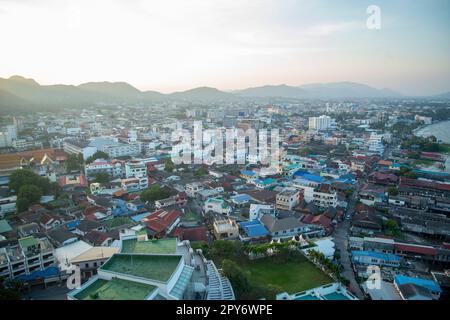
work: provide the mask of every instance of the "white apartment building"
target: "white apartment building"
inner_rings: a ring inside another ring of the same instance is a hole
[[[63,144],[63,148],[66,153],[71,154],[76,154],[74,155],[82,154],[84,160],[85,160],[91,156],[96,152],[99,150],[95,147],[89,145],[89,142],[85,141],[64,140]]]
[[[19,151],[33,149],[38,149],[43,148],[43,146],[42,142],[31,140],[33,141],[29,141],[25,139],[17,139],[12,141],[12,145],[15,149]]]
[[[383,136],[384,135],[380,135],[374,132],[372,132],[369,139],[367,143],[368,149],[370,152],[375,153],[381,155],[384,153]]]
[[[9,147],[13,146],[13,141],[17,139],[17,129],[15,125],[9,125],[5,127],[5,129],[1,132],[0,133],[0,147]]]
[[[133,192],[143,190],[148,188],[148,177],[144,176],[146,177],[136,177],[124,179],[121,180],[121,186],[125,191],[129,192]]]
[[[95,174],[103,172],[108,173],[111,177],[116,178],[121,177],[123,172],[122,165],[120,162],[109,162],[103,159],[98,159],[93,162],[85,166],[85,174],[88,179],[92,178],[96,175]]]
[[[419,115],[415,115],[415,121],[418,122],[423,121],[424,123],[424,124],[428,125],[432,123],[432,117],[421,116]]]
[[[146,163],[140,160],[133,160],[126,163],[125,164],[125,174],[126,178],[137,177],[147,177],[147,168]]]
[[[218,198],[209,198],[204,204],[204,213],[213,212],[221,214],[228,215],[232,212],[232,209],[230,205],[222,199]]]
[[[298,189],[292,188],[286,188],[276,195],[276,208],[279,210],[292,210],[299,202],[299,198],[300,192]]]
[[[200,183],[198,182],[194,182],[192,183],[186,184],[186,192],[187,196],[191,198],[195,198],[197,196],[198,192],[204,190],[204,186]]]
[[[100,138],[95,138],[90,141],[89,146],[94,147],[103,152],[108,153],[109,157],[114,158],[126,156],[135,156],[139,155],[141,151],[140,146],[137,142],[127,143],[121,143],[117,138],[105,137],[98,137]]]
[[[323,115],[319,117],[310,117],[309,120],[309,129],[311,130],[315,130],[317,131],[330,129],[332,126],[334,121],[331,117],[324,115]]]
[[[269,215],[275,216],[275,209],[273,205],[259,204],[252,204],[254,203],[250,204],[249,213],[249,221],[258,220],[264,215],[267,214],[271,214]]]
[[[336,207],[338,203],[337,196],[337,192],[330,187],[330,185],[323,184],[316,187],[304,186],[302,187],[304,191],[303,196],[304,194],[304,200],[308,203],[312,202],[318,206],[325,208],[332,207]]]

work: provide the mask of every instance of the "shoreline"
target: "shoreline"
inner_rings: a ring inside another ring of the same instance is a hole
[[[427,125],[424,125],[417,128],[412,131],[412,133],[416,136],[425,137],[433,135],[437,137],[436,138],[443,143],[449,144],[450,142],[450,136],[447,138],[446,136],[445,140],[440,138],[436,136],[436,134],[431,133],[427,134],[420,134],[420,131],[424,130],[433,126],[438,126],[445,123],[448,123],[450,128],[450,119],[448,120],[441,121]]]

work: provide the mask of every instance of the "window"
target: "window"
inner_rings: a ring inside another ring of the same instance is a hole
[[[89,268],[89,264],[87,263],[85,263],[85,268]]]

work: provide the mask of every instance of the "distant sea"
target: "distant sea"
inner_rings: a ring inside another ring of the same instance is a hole
[[[445,143],[450,143],[450,121],[445,121],[430,125],[429,125],[418,130],[414,133],[416,136],[427,137],[433,135],[439,140],[441,140]]]

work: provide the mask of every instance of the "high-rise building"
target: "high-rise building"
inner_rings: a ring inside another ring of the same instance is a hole
[[[315,130],[319,131],[322,130],[326,130],[330,128],[332,126],[333,120],[331,117],[324,115],[323,115],[319,117],[310,117],[309,120],[309,129],[311,130]]]

